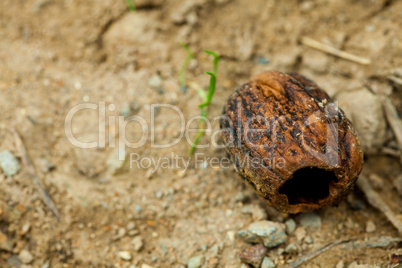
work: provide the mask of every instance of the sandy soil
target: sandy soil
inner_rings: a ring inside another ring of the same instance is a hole
[[[265,70],[296,71],[312,79],[332,96],[342,91],[350,91],[367,86],[390,96],[398,109],[402,111],[401,88],[387,80],[387,76],[402,66],[402,1],[324,0],[311,1],[239,0],[138,0],[136,12],[129,12],[125,1],[31,0],[1,0],[0,8],[0,151],[9,150],[21,160],[12,131],[13,125],[21,135],[38,177],[42,181],[60,213],[60,222],[52,215],[22,162],[20,173],[9,178],[0,172],[0,267],[140,267],[145,264],[155,267],[185,267],[191,257],[202,255],[206,258],[203,267],[241,267],[238,253],[248,245],[233,235],[253,221],[264,219],[281,222],[291,218],[312,238],[312,244],[299,239],[292,233],[286,243],[267,252],[278,267],[283,267],[297,258],[336,240],[383,236],[398,237],[398,233],[382,214],[368,205],[359,190],[338,206],[316,212],[323,222],[319,229],[300,226],[300,215],[286,215],[266,206],[238,176],[232,167],[216,168],[192,160],[186,171],[182,165],[157,169],[155,173],[149,159],[170,158],[170,163],[181,157],[187,160],[189,145],[184,137],[178,144],[168,148],[152,148],[150,132],[144,146],[126,151],[138,156],[143,165],[124,168],[116,175],[111,174],[108,162],[115,154],[119,128],[109,119],[120,114],[141,116],[147,124],[151,123],[151,104],[168,104],[178,107],[186,119],[199,114],[197,106],[202,101],[193,88],[184,94],[178,81],[179,70],[187,54],[179,42],[188,43],[195,55],[186,72],[186,80],[207,89],[209,78],[204,72],[212,70],[211,58],[202,50],[213,50],[221,55],[216,93],[209,111],[209,117],[213,118],[221,113],[223,105],[232,91],[247,81],[250,76]],[[335,267],[341,261],[347,266],[354,262],[385,267],[390,266],[390,254],[401,251],[394,246],[382,248],[341,249],[333,248],[307,263],[305,267]],[[391,181],[402,172],[397,158],[372,154],[366,158],[369,168],[382,178],[377,189],[395,212],[402,214],[401,199]],[[155,143],[166,144],[180,136],[180,118],[173,109],[159,108],[154,117]],[[300,44],[303,35],[356,55],[371,59],[372,64],[364,65],[334,57]],[[90,149],[75,147],[65,135],[65,122],[68,112],[78,104],[95,104],[95,110],[88,109],[77,112],[72,121],[72,132],[77,140],[91,142],[106,136],[105,145]],[[131,123],[125,131],[128,140],[138,142],[142,134],[139,124]],[[210,147],[197,150],[201,157],[226,157],[224,149]],[[298,253],[280,252],[291,242],[297,245]],[[367,221],[374,223],[376,231],[366,232]],[[392,132],[388,129],[385,143],[394,140]],[[99,116],[99,109],[105,103],[105,117]],[[202,139],[203,145],[211,139],[211,132]],[[128,253],[132,260],[124,260],[122,251]],[[214,131],[220,128],[215,120],[211,126]]]

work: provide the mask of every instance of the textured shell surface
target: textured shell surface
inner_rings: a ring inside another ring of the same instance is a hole
[[[351,124],[342,111],[330,97],[313,82],[298,74],[292,73],[287,74],[273,71],[269,71],[252,77],[250,81],[232,94],[224,108],[220,124],[225,145],[235,164],[236,169],[242,178],[252,186],[258,194],[264,198],[272,206],[281,211],[291,213],[307,212],[338,203],[350,192],[361,171],[363,163],[363,153],[360,147],[357,135]]]

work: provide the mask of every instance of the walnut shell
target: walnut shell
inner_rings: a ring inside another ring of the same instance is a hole
[[[350,122],[343,113],[324,91],[319,88],[315,83],[296,73],[287,74],[272,71],[253,76],[250,81],[230,96],[224,110],[220,123],[223,139],[227,150],[234,160],[236,169],[243,179],[249,183],[270,205],[281,211],[291,213],[308,212],[340,202],[351,190],[362,169],[363,161],[363,153],[359,144],[358,138]]]

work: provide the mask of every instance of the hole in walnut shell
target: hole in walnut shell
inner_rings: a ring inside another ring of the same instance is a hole
[[[318,204],[322,200],[329,196],[330,185],[331,181],[336,183],[338,181],[333,171],[326,170],[317,168],[302,168],[294,173],[292,178],[286,181],[279,189],[279,193],[286,195],[288,199],[289,205],[306,204]]]

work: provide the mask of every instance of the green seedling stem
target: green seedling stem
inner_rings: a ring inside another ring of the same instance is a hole
[[[219,59],[219,55],[216,53],[212,51],[206,50],[204,50],[204,52],[212,56],[213,56],[213,68],[215,76],[217,76],[218,68]]]
[[[187,89],[185,81],[185,71],[190,61],[194,58],[194,54],[191,50],[187,44],[181,43],[180,45],[186,50],[187,54],[187,56],[182,65],[180,69],[179,78],[182,91],[185,93],[187,92]]]
[[[196,90],[198,94],[204,102],[198,106],[201,110],[201,114],[202,118],[199,121],[199,129],[195,140],[193,145],[191,146],[189,154],[192,156],[205,131],[204,128],[205,123],[208,116],[208,108],[211,102],[215,92],[217,80],[217,73],[218,69],[219,57],[215,52],[211,51],[205,50],[206,53],[214,57],[213,62],[213,67],[214,73],[206,72],[210,77],[209,89],[207,93],[201,88]]]
[[[206,72],[206,74],[210,75],[210,82],[209,87],[208,94],[205,100],[204,99],[204,103],[200,104],[199,107],[201,108],[209,106],[210,103],[212,99],[215,92],[216,86],[216,76],[215,74],[210,72]]]
[[[136,6],[135,5],[134,0],[126,0],[127,5],[130,11],[134,11],[136,10]]]

